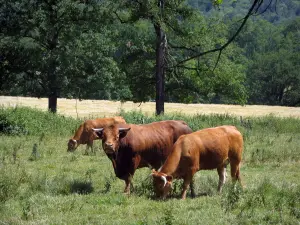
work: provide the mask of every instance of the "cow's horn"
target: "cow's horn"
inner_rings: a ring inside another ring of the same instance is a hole
[[[130,129],[131,128],[119,128],[119,131],[126,131]]]
[[[102,128],[92,128],[92,130],[96,132],[101,131],[104,129]]]
[[[165,176],[161,176],[161,178],[164,182],[164,186],[163,186],[164,188],[167,183],[167,180]]]

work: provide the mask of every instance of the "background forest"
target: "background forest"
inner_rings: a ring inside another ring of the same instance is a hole
[[[155,100],[156,25],[161,17],[164,22],[160,24],[165,33],[166,41],[165,101],[170,102],[242,104],[258,104],[296,106],[300,106],[300,1],[293,0],[264,1],[256,13],[252,15],[235,41],[225,48],[218,60],[218,52],[213,53],[183,62],[194,53],[213,49],[227,42],[240,25],[240,21],[245,17],[251,5],[250,0],[225,0],[219,5],[214,5],[211,0],[165,1],[164,12],[157,5],[157,1],[126,1],[122,0],[112,1],[82,0],[78,1],[68,0],[28,0],[14,1],[0,0],[0,95],[43,97],[53,96],[68,98],[149,101]]]

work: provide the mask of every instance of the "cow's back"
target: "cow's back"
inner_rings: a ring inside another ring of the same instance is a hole
[[[126,123],[125,119],[121,116],[115,116],[117,117],[113,117],[114,121],[114,123],[117,123],[115,124],[119,123],[126,124]]]
[[[83,142],[87,142],[90,140],[94,140],[99,139],[92,129],[95,128],[101,128],[115,124],[122,123],[126,124],[126,122],[123,117],[119,116],[115,117],[107,118],[99,118],[91,120],[87,120],[84,122],[81,137],[81,141]]]
[[[128,133],[126,137],[121,140],[120,144],[119,153],[124,152],[121,154],[129,155],[133,155],[138,154],[141,158],[141,162],[138,168],[147,166],[151,166],[158,169],[164,162],[171,151],[173,145],[176,141],[181,135],[191,133],[192,131],[184,121],[167,120],[169,121],[165,121],[155,122],[150,124],[136,125],[132,124],[128,125],[117,125],[120,127],[131,127],[131,129]]]
[[[85,121],[85,129],[98,128],[104,128],[102,127],[113,125],[113,124],[124,123],[126,124],[126,122],[123,117],[119,116],[115,117],[107,118],[98,118],[93,120],[89,120]]]
[[[181,135],[191,133],[192,131],[184,121],[169,120],[163,121],[140,125],[131,124],[126,126],[120,124],[119,127],[130,127],[131,129],[130,131],[124,139],[122,139],[122,142],[129,144],[134,152],[141,152],[155,149],[164,150],[172,146]]]
[[[200,169],[212,169],[216,168],[224,162],[228,158],[235,158],[240,160],[243,148],[243,139],[241,133],[233,126],[221,126],[219,127],[203,129],[182,137],[176,143],[182,150],[182,155],[188,157],[192,155],[194,159],[200,160]]]
[[[84,124],[81,124],[75,132],[75,133],[72,139],[76,140],[80,139],[81,136],[84,129]]]

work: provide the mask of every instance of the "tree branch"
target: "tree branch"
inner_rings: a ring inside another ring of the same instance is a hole
[[[194,52],[196,53],[197,51],[194,49],[190,47],[182,46],[176,46],[169,42],[169,46],[174,49],[181,49]]]
[[[254,1],[246,16],[244,18],[242,23],[235,33],[225,44],[218,48],[213,49],[203,52],[201,52],[183,60],[177,63],[177,65],[175,65],[175,67],[186,62],[204,55],[209,54],[207,53],[219,52],[219,54],[217,62],[215,66],[215,68],[216,68],[220,58],[222,51],[232,42],[233,42],[238,35],[239,34],[246,23],[248,19],[253,13],[254,10],[257,5],[259,6],[256,9],[257,11],[263,0],[254,0]]]
[[[115,14],[118,19],[122,24],[127,23],[130,21],[126,21],[122,20],[116,11],[112,12]]]
[[[217,66],[220,59],[221,55],[223,49],[219,51],[219,54],[215,65],[213,69],[213,72],[215,70]]]
[[[37,78],[34,73],[34,72],[27,70],[25,71],[24,71],[28,76],[29,77],[33,80],[37,80],[38,82],[45,92],[47,92],[47,89],[45,85],[39,80]]]
[[[266,12],[266,11],[270,6],[273,1],[274,0],[270,0],[267,6],[261,13],[257,14],[254,15],[257,16],[262,14]]]
[[[20,37],[25,38],[30,38],[36,42],[41,46],[45,48],[46,49],[50,48],[49,47],[49,46],[45,44],[40,40],[39,39],[34,37],[30,35],[24,35]]]

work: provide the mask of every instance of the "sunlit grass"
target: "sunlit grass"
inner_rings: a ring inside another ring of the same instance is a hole
[[[181,181],[176,181],[172,195],[165,202],[153,198],[152,180],[149,176],[150,170],[146,168],[137,170],[133,181],[134,187],[130,197],[123,194],[124,182],[116,178],[110,162],[101,149],[100,141],[96,141],[97,151],[95,156],[88,156],[84,155],[85,146],[81,146],[73,153],[67,153],[67,141],[80,121],[71,118],[61,117],[26,108],[20,108],[12,111],[1,110],[1,121],[13,122],[15,126],[23,126],[29,133],[25,133],[17,129],[13,133],[1,131],[0,142],[0,221],[4,224],[271,224],[298,224],[300,219],[300,169],[299,165],[300,157],[299,141],[300,133],[300,120],[291,118],[262,117],[254,118],[249,117],[249,123],[228,115],[208,115],[188,116],[180,114],[167,114],[162,117],[147,116],[140,112],[120,112],[129,123],[148,123],[156,120],[173,119],[183,119],[195,130],[202,128],[224,124],[232,124],[237,126],[244,136],[245,144],[241,173],[244,189],[232,186],[229,178],[221,195],[217,193],[218,176],[216,171],[199,171],[195,176],[195,182],[196,198],[192,199],[189,193],[186,201],[180,201]],[[40,129],[36,124],[43,124]]]

